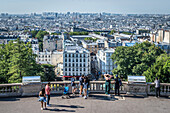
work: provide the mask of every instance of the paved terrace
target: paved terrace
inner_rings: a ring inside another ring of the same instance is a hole
[[[70,99],[61,99],[61,96],[57,95],[52,95],[50,103],[51,103],[51,107],[50,108],[49,106],[47,110],[40,110],[40,102],[38,102],[38,97],[21,97],[13,98],[15,97],[7,98],[0,98],[0,113],[57,113],[55,112],[67,113],[71,112],[78,113],[170,113],[170,98],[166,97],[155,98],[154,96],[145,97],[141,96],[130,96],[124,95],[120,97],[116,96],[114,96],[111,98],[103,94],[91,94],[89,98],[85,100],[84,98],[81,98],[77,96],[73,97],[72,98],[72,95]]]

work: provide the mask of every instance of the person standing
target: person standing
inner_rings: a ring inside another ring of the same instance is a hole
[[[119,96],[120,94],[119,89],[122,83],[121,82],[120,77],[119,79],[118,75],[116,75],[115,84],[115,95],[117,95],[117,92]]]
[[[43,102],[45,107],[44,109],[46,109],[46,101],[45,88],[41,88],[43,89],[39,92],[39,100],[41,103],[41,110],[43,110]]]
[[[84,90],[84,99],[87,99],[87,93],[89,82],[88,77],[86,75],[84,78],[83,88]]]
[[[73,95],[75,95],[75,91],[78,89],[74,86],[76,86],[75,81],[75,76],[73,75],[71,79],[72,92]]]
[[[48,83],[45,87],[45,91],[47,99],[47,106],[50,107],[49,100],[50,102],[50,93],[51,89],[50,86],[50,82],[48,82]]]
[[[155,89],[157,99],[159,96],[160,98],[160,80],[158,78],[157,76],[154,83],[155,83]]]
[[[106,81],[105,84],[105,94],[108,95],[110,94],[110,80],[112,77],[112,76],[108,74],[104,74],[104,77]]]
[[[82,97],[83,88],[84,76],[83,74],[79,79],[80,92],[80,97]]]

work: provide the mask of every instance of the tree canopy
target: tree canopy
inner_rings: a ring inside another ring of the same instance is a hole
[[[38,38],[39,44],[39,51],[42,52],[43,50],[43,40],[44,36],[50,34],[46,31],[45,31],[39,30],[41,31],[31,31],[33,37],[34,37]]]
[[[143,75],[146,76],[147,83],[148,82],[154,82],[155,78],[158,77],[162,83],[170,83],[170,56],[166,54],[163,54],[161,55],[157,58],[155,63],[150,67],[149,68],[147,71],[145,71]]]
[[[41,65],[36,63],[36,56],[37,55],[33,54],[31,44],[29,43],[26,44],[18,39],[14,41],[10,41],[8,44],[1,44],[0,47],[0,59],[1,57],[0,64],[0,83],[17,83],[22,81],[22,77],[25,76],[41,76],[43,82],[44,81],[54,81],[55,79],[55,74],[53,68],[54,68],[52,65],[48,64],[43,64]]]
[[[70,32],[69,35],[88,35],[88,32]]]
[[[117,64],[117,68],[113,69],[112,73],[113,72],[115,74],[123,75],[125,79],[126,77],[127,79],[127,75],[142,75],[144,71],[145,71],[154,63],[155,63],[157,57],[162,54],[165,53],[163,50],[157,47],[153,44],[147,41],[140,44],[138,44],[138,43],[131,47],[127,47],[121,46],[122,47],[117,47],[111,58],[115,61],[116,66]]]
[[[0,77],[1,77],[3,81],[0,81],[1,83],[5,82],[3,83],[21,82],[22,77],[25,76],[31,76],[36,75],[37,71],[36,72],[36,67],[38,67],[35,60],[36,56],[32,51],[31,44],[29,43],[26,44],[21,41],[18,39],[15,41],[10,41],[9,44],[4,45],[0,45],[0,58],[1,56],[0,65]]]
[[[89,37],[87,37],[83,40],[92,40],[93,42],[97,41],[97,38],[93,39],[95,38]]]
[[[116,31],[114,30],[110,30],[112,31],[108,34],[113,35],[111,34],[116,33]]]
[[[44,70],[40,71],[44,73],[41,75],[41,80],[44,81],[54,81],[55,79],[55,77],[54,66],[49,64],[43,64],[42,63],[41,68]]]

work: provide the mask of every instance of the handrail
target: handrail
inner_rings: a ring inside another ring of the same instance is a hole
[[[21,83],[10,83],[8,84],[0,84],[0,88],[2,86],[21,86],[23,84]]]
[[[41,82],[39,83],[35,83],[37,84],[31,83],[24,84],[22,83],[16,83],[4,84],[0,84],[0,97],[18,96],[31,95],[38,95],[38,93],[41,89],[41,88],[45,86],[48,82]],[[155,88],[154,83],[143,83],[145,84],[137,83],[130,83],[126,81],[122,81],[122,85],[120,88],[120,93],[126,93],[130,92],[135,94],[143,92],[144,93],[148,95],[155,95]],[[51,85],[52,91],[51,89],[51,94],[61,94],[63,93],[63,89],[65,86],[65,85],[70,87],[70,92],[71,90],[71,81],[50,81]],[[105,81],[90,81],[89,88],[89,92],[92,93],[104,93],[105,91]],[[160,90],[162,95],[169,95],[170,97],[170,83],[161,83],[160,86],[161,86]],[[111,81],[110,93],[114,93],[115,88],[114,85],[115,81]],[[78,88],[77,92],[77,94],[79,90],[78,85],[79,87],[79,81],[75,81],[76,87]]]
[[[23,84],[21,83],[8,83],[6,84],[0,84],[0,88],[2,86],[18,86]],[[52,81],[49,83],[53,84],[55,83],[62,84],[67,83],[71,83],[71,81]],[[90,81],[90,83],[105,83],[105,81]],[[170,86],[170,83],[160,83],[160,85],[165,85]],[[128,84],[128,82],[126,81],[122,81],[122,84]],[[47,84],[49,82],[40,82],[43,84]],[[146,83],[149,85],[154,85],[154,83]],[[75,81],[76,84],[80,82],[79,81]],[[111,83],[115,83],[115,81],[111,81]],[[133,83],[132,82],[132,84],[133,84]]]

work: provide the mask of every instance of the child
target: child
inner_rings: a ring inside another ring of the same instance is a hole
[[[44,109],[46,109],[46,101],[45,88],[41,88],[43,89],[39,92],[39,99],[40,97],[39,101],[41,101],[41,110],[43,110],[43,102],[45,107]]]

